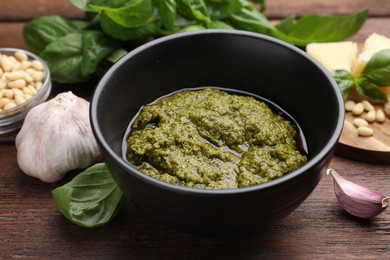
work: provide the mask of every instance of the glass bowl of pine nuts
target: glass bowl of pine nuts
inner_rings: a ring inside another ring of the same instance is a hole
[[[24,118],[30,109],[39,104],[47,100],[51,91],[52,86],[49,69],[45,62],[41,58],[34,54],[25,50],[13,48],[0,48],[0,134],[18,130],[22,126]]]

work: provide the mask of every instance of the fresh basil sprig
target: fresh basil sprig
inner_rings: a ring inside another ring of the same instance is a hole
[[[27,23],[24,28],[24,39],[30,50],[43,57],[47,62],[51,71],[51,76],[54,81],[65,83],[74,83],[86,81],[94,77],[100,77],[115,61],[113,57],[122,58],[118,54],[124,54],[137,46],[155,38],[180,32],[195,30],[214,29],[236,29],[249,31],[272,36],[300,47],[304,47],[310,42],[322,42],[341,41],[354,35],[362,26],[368,15],[368,11],[364,10],[355,14],[342,16],[335,16],[311,14],[297,19],[290,16],[275,25],[270,22],[264,14],[266,7],[265,0],[118,0],[70,0],[75,6],[88,14],[89,20],[85,21],[70,20],[57,16],[47,16],[39,17]]]
[[[52,195],[59,210],[68,220],[81,226],[89,228],[103,225],[107,223],[117,214],[124,204],[125,198],[123,193],[112,178],[105,164],[103,163],[99,163],[90,167],[83,172],[74,177],[73,180],[66,184],[53,190]]]
[[[384,49],[374,54],[365,66],[361,74],[359,75],[355,75],[345,70],[337,70],[331,71],[332,76],[336,81],[342,93],[345,102],[348,98],[350,93],[354,86],[355,86],[357,92],[366,97],[371,101],[375,103],[383,103],[387,102],[387,97],[385,93],[381,90],[380,86],[390,86],[390,49]]]

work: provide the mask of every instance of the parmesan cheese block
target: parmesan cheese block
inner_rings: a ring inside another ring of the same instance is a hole
[[[368,49],[381,49],[390,48],[390,39],[382,35],[376,34],[378,33],[373,33],[365,40],[363,50],[364,51]]]
[[[318,61],[329,71],[338,69],[342,69],[351,72],[353,64],[354,64],[357,56],[358,48],[356,43],[351,41],[345,41],[343,42],[321,43],[311,43],[307,45],[306,49],[307,53]]]
[[[390,49],[390,39],[384,36],[374,33],[368,37],[364,43],[363,51],[359,54],[354,65],[352,70],[355,75],[357,75],[361,74],[364,68],[373,55],[378,52],[384,49]]]

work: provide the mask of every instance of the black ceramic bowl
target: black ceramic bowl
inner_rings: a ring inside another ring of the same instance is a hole
[[[342,129],[344,116],[343,101],[337,85],[328,72],[302,50],[270,37],[248,32],[228,30],[206,30],[173,35],[155,40],[140,47],[125,56],[110,69],[98,84],[91,102],[91,122],[94,133],[104,155],[105,161],[113,177],[124,192],[140,209],[165,223],[182,230],[203,234],[224,234],[253,232],[269,227],[285,217],[297,208],[310,194],[319,182],[329,164]],[[132,167],[122,156],[122,142],[129,123],[142,105],[147,104],[160,97],[183,88],[205,87],[213,86],[240,90],[256,94],[277,104],[294,118],[303,130],[307,142],[310,160],[303,167],[280,178],[261,185],[244,188],[224,190],[204,190],[173,185],[152,178]]]

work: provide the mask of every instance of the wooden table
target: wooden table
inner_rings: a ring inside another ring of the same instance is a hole
[[[152,258],[199,259],[319,259],[390,259],[390,214],[388,210],[372,220],[365,221],[354,218],[345,213],[337,203],[333,190],[333,182],[330,176],[325,176],[309,198],[294,212],[278,224],[268,230],[258,234],[244,237],[226,237],[222,238],[196,237],[171,229],[143,215],[128,201],[124,208],[112,222],[105,226],[93,229],[85,229],[69,222],[57,211],[50,193],[52,189],[65,183],[71,179],[72,173],[62,181],[52,184],[43,183],[22,173],[16,161],[16,151],[13,141],[14,133],[3,137],[0,146],[0,258],[65,259],[79,258],[86,259],[148,259]],[[297,1],[283,0],[269,0],[266,15],[276,21],[290,14],[302,15],[315,12],[329,14],[349,14],[369,7],[370,16],[361,31],[351,39],[362,42],[369,34],[375,32],[390,36],[390,0],[328,0]],[[23,23],[39,15],[56,14],[73,18],[83,18],[84,14],[70,4],[69,0],[18,0],[8,1],[2,0],[0,6],[0,47],[13,47],[26,48],[22,36]],[[390,164],[374,164],[351,160],[335,155],[330,166],[349,179],[383,193],[390,194]],[[94,84],[65,86],[54,84],[54,92],[70,89],[87,97],[91,95]]]

